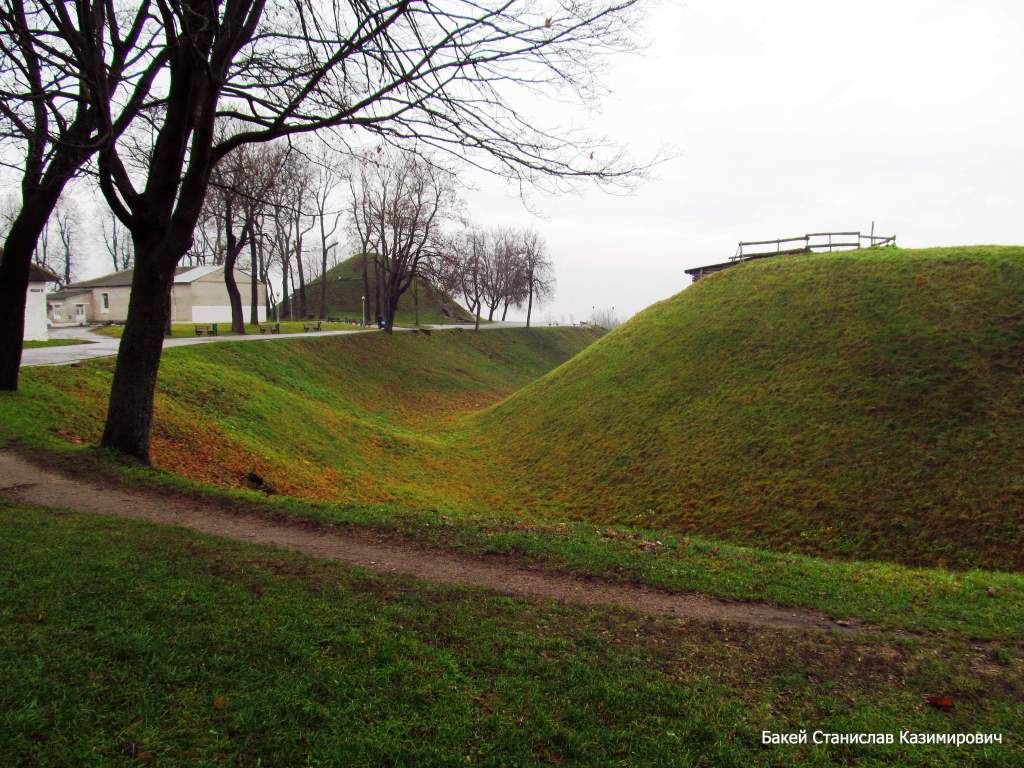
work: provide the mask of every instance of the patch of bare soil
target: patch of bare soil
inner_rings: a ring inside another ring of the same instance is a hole
[[[820,612],[755,603],[728,602],[690,593],[675,593],[642,586],[617,584],[561,574],[495,559],[473,557],[354,532],[322,529],[269,519],[257,513],[232,513],[212,503],[164,492],[156,493],[67,475],[40,466],[11,451],[0,451],[0,492],[2,496],[32,504],[182,527],[215,536],[269,545],[380,572],[446,584],[480,588],[502,593],[594,606],[617,606],[645,614],[712,622],[735,623],[775,629],[826,630],[849,634],[863,628],[849,622],[838,624]]]

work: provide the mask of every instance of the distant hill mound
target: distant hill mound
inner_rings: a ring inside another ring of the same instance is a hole
[[[329,270],[326,275],[327,284],[326,303],[328,316],[357,320],[361,317],[364,288],[362,277],[363,256],[356,255]],[[430,324],[473,321],[471,314],[450,297],[444,296],[424,281],[418,279],[416,289],[421,323]],[[415,316],[414,292],[411,288],[400,298],[396,322],[406,324],[414,322]],[[321,282],[319,278],[306,285],[306,314],[314,316],[320,316]],[[374,319],[373,302],[375,282],[372,266],[369,275],[370,286],[367,303],[370,320]],[[293,311],[298,317],[297,289],[290,296],[294,307]]]
[[[707,278],[643,312],[560,367],[481,415],[482,425],[539,497],[568,513],[593,520],[664,527],[788,550],[961,567],[1024,568],[1024,247],[961,247],[923,250],[882,249],[768,259],[747,263]]]

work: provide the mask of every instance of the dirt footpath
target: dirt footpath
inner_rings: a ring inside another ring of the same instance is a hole
[[[227,511],[216,504],[164,492],[155,493],[129,487],[89,481],[41,468],[12,451],[0,451],[0,496],[39,505],[176,526],[219,537],[274,546],[383,573],[395,574],[433,582],[486,589],[502,593],[596,606],[612,605],[643,613],[703,621],[737,623],[775,629],[826,630],[848,633],[858,631],[858,626],[839,625],[821,613],[810,610],[718,600],[697,594],[673,593],[652,588],[586,579],[489,558],[468,556],[357,532],[323,529],[267,519],[255,510],[251,513]]]

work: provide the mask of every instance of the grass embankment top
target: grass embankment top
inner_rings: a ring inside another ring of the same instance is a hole
[[[569,362],[486,413],[481,425],[530,477],[541,504],[593,520],[670,528],[789,550],[920,564],[1019,569],[1024,566],[1024,247],[966,247],[919,250],[888,249],[771,259],[747,263],[708,278],[646,310]]]

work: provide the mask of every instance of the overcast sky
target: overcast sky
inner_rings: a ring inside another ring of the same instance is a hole
[[[587,319],[593,306],[614,308],[623,318],[687,286],[684,268],[729,258],[740,239],[765,239],[830,229],[876,229],[908,246],[1024,242],[1020,212],[1024,141],[1021,77],[1024,72],[1024,4],[1010,1],[834,0],[696,0],[652,5],[645,27],[650,45],[642,55],[616,59],[607,82],[613,92],[590,122],[592,132],[617,139],[640,161],[667,144],[677,156],[655,170],[655,177],[627,198],[598,192],[533,200],[543,219],[526,212],[516,193],[486,178],[466,200],[478,223],[532,225],[546,235],[557,264],[558,295],[539,317]],[[81,277],[110,271],[96,254]]]
[[[624,317],[687,286],[684,268],[728,259],[741,239],[769,239],[831,229],[868,231],[873,219],[879,232],[896,235],[905,246],[1024,242],[1021,190],[1024,166],[1024,4],[1008,1],[834,0],[693,0],[685,4],[663,4],[653,9],[646,27],[651,44],[644,56],[618,61],[609,83],[614,90],[594,128],[625,143],[638,159],[650,155],[663,143],[674,145],[678,157],[656,170],[657,178],[626,199],[596,193],[541,201],[547,219],[533,222],[547,236],[558,264],[559,292],[549,312],[584,319],[594,306],[613,307]],[[517,198],[496,190],[470,200],[479,219],[529,220]]]

